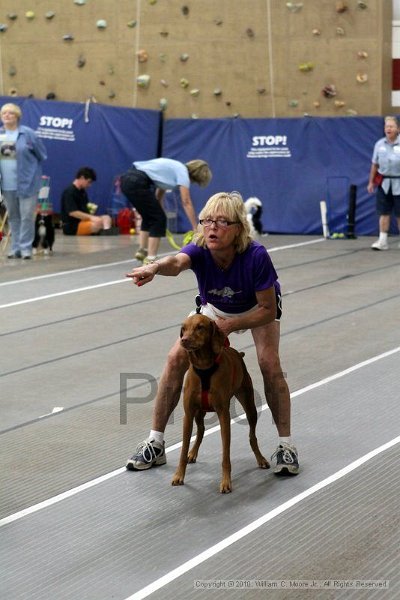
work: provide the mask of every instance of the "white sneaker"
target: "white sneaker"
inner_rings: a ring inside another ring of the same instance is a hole
[[[389,245],[386,243],[381,242],[379,239],[371,245],[371,248],[374,250],[380,251],[381,250],[387,250],[389,249]]]

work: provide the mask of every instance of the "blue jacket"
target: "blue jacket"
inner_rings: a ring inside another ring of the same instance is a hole
[[[47,157],[47,152],[43,143],[32,128],[22,125],[18,125],[19,130],[16,145],[17,171],[17,193],[20,198],[27,198],[36,195],[39,191],[41,184],[42,169],[41,164]],[[0,128],[0,133],[4,133],[4,128]]]

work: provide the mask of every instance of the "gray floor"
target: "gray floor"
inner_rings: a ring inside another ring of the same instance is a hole
[[[399,489],[400,251],[397,238],[390,238],[389,252],[371,252],[372,238],[328,241],[309,236],[270,236],[263,238],[278,271],[284,292],[281,356],[293,397],[293,438],[299,450],[302,472],[297,478],[277,479],[271,472],[258,469],[247,442],[247,423],[241,419],[232,425],[233,494],[218,494],[221,446],[214,415],[207,418],[208,431],[197,464],[189,467],[184,487],[174,488],[169,484],[178,461],[182,421],[181,407],[176,410],[167,429],[168,465],[142,473],[127,472],[123,465],[137,443],[148,434],[154,389],[169,347],[178,335],[181,321],[192,308],[196,285],[191,272],[174,279],[158,277],[155,283],[138,290],[124,275],[133,265],[134,238],[124,236],[71,239],[58,234],[53,257],[37,256],[31,262],[0,257],[1,423],[0,598],[7,600],[99,600],[207,598],[399,598]],[[276,447],[276,433],[262,397],[262,385],[249,333],[231,338],[234,346],[243,351],[256,391],[260,412],[258,436],[263,453],[270,455]],[[234,403],[231,415],[241,414]],[[172,251],[165,242],[162,253]]]

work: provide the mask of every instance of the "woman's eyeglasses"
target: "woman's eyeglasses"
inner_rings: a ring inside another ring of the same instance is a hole
[[[202,219],[199,221],[200,225],[204,226],[205,227],[210,227],[214,224],[219,228],[224,229],[228,228],[231,225],[236,224],[240,224],[240,222],[234,221],[229,221],[225,219],[219,218],[215,220],[207,218],[206,219]]]

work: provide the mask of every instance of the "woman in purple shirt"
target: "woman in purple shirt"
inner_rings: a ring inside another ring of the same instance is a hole
[[[128,275],[138,287],[153,281],[154,275],[176,276],[184,270],[192,269],[197,278],[201,303],[201,312],[214,320],[221,331],[227,336],[250,328],[255,343],[259,366],[263,377],[266,399],[278,431],[279,443],[273,456],[277,460],[273,471],[278,475],[296,475],[299,470],[297,449],[292,445],[290,427],[290,397],[289,390],[280,365],[279,349],[281,306],[281,297],[277,274],[265,248],[251,238],[244,204],[239,193],[217,193],[210,198],[200,214],[200,225],[194,241],[185,247],[177,254],[134,269]],[[181,346],[179,338],[170,351],[159,385],[154,407],[152,428],[148,439],[139,444],[126,466],[131,470],[143,470],[166,463],[164,432],[170,415],[178,403],[184,376],[188,367],[186,352]]]

